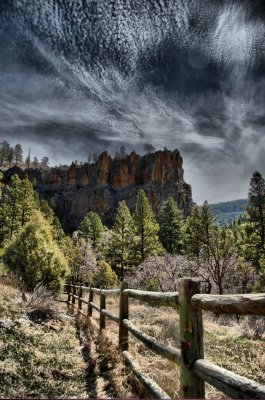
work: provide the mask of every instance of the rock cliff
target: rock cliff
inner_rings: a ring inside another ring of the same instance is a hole
[[[29,177],[35,184],[40,197],[49,200],[63,223],[70,231],[76,228],[86,213],[91,210],[95,211],[100,214],[103,220],[107,225],[111,225],[114,213],[119,201],[125,200],[130,209],[133,211],[138,190],[144,189],[156,214],[159,210],[161,205],[165,198],[172,196],[186,215],[189,213],[192,202],[191,189],[190,185],[186,184],[183,176],[182,159],[178,150],[171,151],[166,150],[140,156],[134,152],[122,159],[112,158],[106,151],[101,154],[97,162],[78,166],[74,163],[69,167],[50,168],[46,170],[32,169],[22,171],[17,166],[5,172],[3,180],[8,181],[11,175],[16,173],[22,176],[27,173]]]

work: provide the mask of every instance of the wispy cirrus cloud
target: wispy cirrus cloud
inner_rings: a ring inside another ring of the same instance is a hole
[[[259,2],[229,0],[225,4],[212,0],[196,1],[176,0],[79,1],[46,0],[40,1],[16,0],[7,2],[0,10],[0,36],[2,45],[0,52],[0,136],[14,142],[20,141],[38,153],[48,152],[52,161],[58,163],[75,159],[85,160],[89,152],[107,148],[112,151],[123,142],[130,149],[141,150],[143,143],[151,142],[157,147],[179,148],[184,158],[186,179],[192,183],[195,200],[201,202],[205,197],[212,201],[245,196],[249,179],[254,169],[265,170],[263,158],[265,147],[264,137],[265,107],[264,88],[265,70],[264,57],[265,53],[264,26]]]

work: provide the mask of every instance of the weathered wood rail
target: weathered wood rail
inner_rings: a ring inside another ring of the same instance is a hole
[[[129,332],[147,347],[159,355],[172,361],[180,366],[180,398],[205,398],[205,381],[232,398],[265,399],[265,386],[220,367],[204,359],[203,338],[203,327],[202,310],[211,311],[217,313],[265,316],[265,293],[259,294],[225,295],[212,295],[200,294],[200,283],[197,279],[183,278],[180,282],[179,292],[152,292],[129,289],[127,283],[122,282],[119,289],[111,289],[87,287],[80,285],[68,285],[68,305],[86,317],[92,317],[93,308],[100,313],[100,330],[106,329],[106,317],[119,324],[119,348],[122,353],[125,363],[136,375],[153,398],[162,399],[169,399],[168,395],[151,379],[140,369],[137,363],[129,352]],[[154,306],[172,307],[179,310],[180,320],[180,333],[181,349],[170,347],[160,343],[154,338],[142,332],[133,325],[129,318],[129,298],[133,298]],[[106,299],[107,295],[119,296],[119,315],[114,315],[106,310]],[[100,307],[94,303],[94,294],[100,296]],[[88,301],[83,298],[84,292],[89,292]],[[87,308],[85,312],[83,308],[84,303]]]

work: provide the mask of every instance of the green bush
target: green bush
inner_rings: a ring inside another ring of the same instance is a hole
[[[65,279],[69,272],[67,260],[63,255],[55,241],[53,240],[51,227],[43,217],[40,212],[36,212],[33,218],[6,249],[3,258],[5,264],[11,271],[15,273],[24,280],[30,290],[31,290],[40,282],[55,293],[58,293],[61,289]]]
[[[118,278],[116,274],[112,269],[111,266],[105,261],[103,260],[99,262],[99,268],[96,274],[94,275],[93,280],[93,284],[98,287],[103,286],[110,288],[116,286],[118,283]]]

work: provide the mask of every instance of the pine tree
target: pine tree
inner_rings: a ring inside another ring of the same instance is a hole
[[[133,233],[133,220],[129,209],[127,206],[125,201],[120,202],[114,218],[114,223],[111,232],[111,237],[109,243],[107,252],[107,256],[113,268],[117,273],[122,282],[124,277],[124,273],[131,265],[132,247]]]
[[[8,155],[10,151],[10,145],[6,140],[2,142],[1,141],[0,148],[0,164],[3,165],[3,163],[8,161]]]
[[[21,144],[19,144],[19,143],[15,145],[14,150],[14,157],[16,165],[23,162],[23,150]]]
[[[71,272],[71,282],[77,283],[78,282],[82,281],[82,278],[80,273],[82,268],[83,262],[83,258],[81,252],[81,250],[77,242],[70,237],[68,236],[63,236],[58,243],[60,249],[64,255],[68,263],[69,268]]]
[[[206,247],[209,242],[211,234],[211,230],[217,226],[216,220],[209,206],[207,201],[205,201],[201,211],[201,219],[202,235],[202,239]]]
[[[81,236],[87,239],[91,240],[92,245],[94,249],[99,245],[103,235],[104,229],[104,227],[98,214],[94,212],[90,211],[84,218],[79,227],[78,230]]]
[[[9,164],[9,168],[10,167],[13,165],[14,157],[14,151],[13,147],[10,147],[9,151],[7,155],[7,160]]]
[[[6,239],[12,238],[13,235],[18,232],[18,231],[21,226],[21,215],[22,211],[21,202],[22,199],[21,194],[21,181],[18,175],[13,175],[10,184],[5,188],[3,197],[2,202],[3,207],[6,221],[7,235]]]
[[[39,164],[38,158],[35,156],[33,160],[33,164],[34,168],[37,168]]]
[[[13,175],[10,184],[4,187],[0,207],[0,242],[2,243],[12,238],[14,234],[17,234],[22,227],[28,222],[38,207],[38,201],[30,181],[26,178],[22,181],[17,175]]]
[[[251,179],[250,184],[250,188],[248,196],[249,202],[247,209],[247,215],[245,227],[246,231],[246,235],[245,258],[249,261],[260,271],[260,259],[265,256],[265,182],[261,174],[257,171],[255,171]]]
[[[47,167],[49,162],[49,158],[46,156],[44,156],[41,160],[41,165],[45,167]]]
[[[158,215],[159,229],[159,236],[161,243],[168,253],[180,253],[183,245],[183,218],[182,213],[177,204],[172,197],[165,200],[161,207],[160,211]]]
[[[67,261],[63,255],[55,241],[53,240],[51,230],[49,225],[40,212],[36,212],[33,219],[20,232],[11,244],[6,248],[4,256],[4,263],[15,273],[25,281],[30,289],[33,289],[37,284],[41,282],[50,289],[57,293],[61,290],[64,280],[69,273],[68,265]]]
[[[53,238],[56,241],[60,244],[60,241],[64,239],[65,235],[60,222],[58,218],[55,214],[52,208],[51,208],[46,200],[41,200],[40,205],[40,210],[43,215],[47,221],[50,225],[52,230]]]
[[[198,206],[194,205],[191,210],[191,214],[188,218],[186,223],[185,236],[184,245],[185,253],[189,256],[199,258],[201,253],[202,237],[202,223],[201,214]]]
[[[134,227],[136,236],[136,240],[134,245],[136,261],[142,262],[145,258],[151,255],[159,254],[164,250],[159,240],[158,234],[159,226],[155,219],[153,212],[151,208],[147,197],[144,191],[140,190],[137,195],[136,206],[135,212],[133,217],[134,223]]]
[[[29,169],[31,164],[31,161],[30,148],[29,151],[28,155],[25,160],[26,167]]]
[[[27,176],[21,181],[20,186],[20,193],[21,199],[20,197],[21,209],[21,227],[25,227],[24,226],[31,218],[35,210],[37,210],[38,206],[38,200],[37,193],[34,191],[32,183],[29,180]]]

